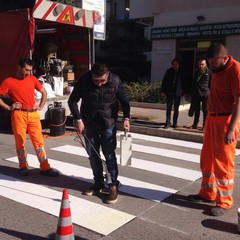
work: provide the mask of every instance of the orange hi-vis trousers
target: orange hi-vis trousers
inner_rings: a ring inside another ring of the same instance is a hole
[[[212,116],[208,115],[206,121],[204,129],[204,134],[203,145],[200,158],[200,167],[203,175],[202,179],[201,188],[199,194],[202,197],[209,200],[216,200],[216,205],[225,209],[230,209],[233,204],[233,198],[232,196],[234,184],[234,174],[235,168],[234,166],[235,152],[240,126],[239,122],[235,130],[235,141],[230,144],[224,144],[224,135],[227,129],[227,127],[231,119],[231,116]]]
[[[37,111],[33,112],[26,112],[22,111],[18,110],[20,111],[13,111],[11,117],[11,123],[14,136],[15,140],[16,149],[19,162],[19,168],[23,168],[28,166],[27,159],[27,155],[25,147],[26,141],[26,133],[28,132],[34,148],[36,152],[37,157],[39,161],[41,171],[44,171],[49,169],[50,168],[44,147],[44,143],[42,133],[42,128],[40,120],[39,114]]]

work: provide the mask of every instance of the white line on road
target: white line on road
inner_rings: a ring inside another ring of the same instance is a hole
[[[133,158],[132,159],[131,167],[135,168],[149,171],[159,173],[170,176],[187,180],[194,181],[200,178],[202,176],[201,175],[200,171],[197,171],[179,167],[177,167],[170,165],[153,162],[141,159]],[[85,157],[89,157],[88,156],[85,149],[81,147],[74,146],[68,145],[63,145],[65,146],[61,146],[50,149],[53,150],[62,152],[76,155]],[[120,161],[120,157],[121,156],[117,155],[118,163],[119,165]],[[182,154],[176,153],[176,157],[180,155],[181,158]],[[144,147],[143,152],[145,149]]]
[[[135,216],[130,214],[126,213],[98,204],[70,195],[69,196],[70,205],[72,221],[73,223],[89,229],[102,234],[107,235],[114,231],[128,222],[135,218]],[[13,200],[51,214],[55,216],[59,216],[60,207],[61,205],[62,194],[58,191],[33,183],[25,182],[16,178],[0,174],[0,195]]]
[[[202,148],[202,143],[198,143],[189,141],[179,140],[170,138],[166,138],[154,136],[147,135],[143,134],[133,133],[128,133],[132,136],[133,140],[135,139],[139,139],[141,140],[154,142],[167,144],[184,147],[195,149],[197,149],[201,150]],[[237,156],[240,155],[240,149],[236,149],[236,154]],[[119,136],[124,133],[121,132],[118,132],[117,135]]]
[[[137,180],[121,176],[119,176],[119,180],[123,185],[120,189],[120,191],[136,196],[155,201],[159,202],[163,200],[173,194],[177,192],[178,190],[173,189],[153,184],[142,181]],[[56,168],[63,174],[70,177],[83,180],[85,181],[92,182],[92,169],[76,165],[55,160],[49,158],[49,161],[52,167]],[[38,168],[39,164],[36,156],[28,153],[27,157],[29,166],[36,168]],[[8,161],[18,163],[17,157],[5,159]]]

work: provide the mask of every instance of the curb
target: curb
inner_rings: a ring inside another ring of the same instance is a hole
[[[149,109],[153,109],[166,110],[166,104],[156,103],[139,102],[130,102],[130,107],[143,108]],[[180,104],[179,109],[179,111],[184,110],[188,110],[190,108],[190,104]]]
[[[195,133],[193,132],[189,133],[184,131],[180,131],[173,129],[167,129],[157,128],[141,125],[143,126],[138,126],[133,123],[131,123],[131,127],[130,132],[155,136],[169,138],[181,140],[196,142],[201,143],[203,142],[203,134],[201,133]],[[122,129],[122,123],[119,122],[117,125],[117,128],[120,132]]]

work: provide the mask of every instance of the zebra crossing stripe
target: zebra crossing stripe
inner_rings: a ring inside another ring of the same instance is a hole
[[[200,171],[197,171],[179,167],[177,167],[170,165],[163,164],[159,163],[151,162],[144,160],[133,158],[132,160],[131,167],[153,172],[170,176],[187,180],[194,181],[202,177],[202,175]]]
[[[69,196],[72,218],[73,223],[104,235],[107,235],[114,231],[128,222],[135,218],[135,216],[124,212],[120,211],[98,204],[70,195]],[[62,193],[58,191],[33,183],[26,182],[16,178],[11,177],[6,175],[0,174],[1,183],[0,186],[0,195],[7,198],[32,207],[48,213],[58,217],[59,212],[62,198]],[[57,219],[56,224],[57,226]]]
[[[159,202],[163,200],[173,194],[177,192],[178,190],[165,187],[154,184],[125,177],[119,176],[118,180],[122,183],[122,187],[118,190],[123,192],[143,198]],[[92,182],[92,169],[84,167],[56,160],[50,159],[48,160],[53,168],[57,168],[62,174],[76,179],[85,181]],[[39,164],[36,156],[28,153],[27,157],[29,166],[31,167],[38,168]],[[17,157],[5,159],[8,161],[18,163]]]
[[[185,161],[196,163],[198,163],[200,162],[200,158],[198,154],[194,154],[188,153],[172,150],[160,148],[158,148],[146,146],[135,144],[132,145],[132,150],[135,151],[151,154],[152,154],[165,157],[172,158],[180,160]]]
[[[131,167],[140,169],[170,176],[187,180],[194,181],[198,179],[202,176],[200,172],[201,171],[197,171],[179,167],[177,167],[170,165],[158,163],[140,159],[134,158],[132,158],[132,160]],[[81,147],[73,146],[69,145],[65,145],[63,146],[57,147],[50,149],[53,150],[68,153],[85,157],[89,157],[88,156],[85,149]],[[117,154],[118,164],[120,164],[120,156],[118,155]]]
[[[135,133],[130,133],[134,142],[134,139],[138,139],[141,140],[154,142],[167,144],[177,146],[190,148],[194,149],[198,149],[201,150],[202,148],[202,143],[191,142],[189,141],[180,140],[169,138],[160,137],[154,136],[146,135]],[[240,155],[240,149],[236,149],[236,156]],[[121,132],[118,132],[117,135],[119,136],[124,133]]]
[[[180,140],[169,138],[160,137],[156,136],[144,135],[145,134],[131,133],[130,131],[130,135],[131,135],[133,139],[137,139],[141,140],[154,142],[166,144],[183,147],[186,147],[194,149],[201,149],[202,147],[202,143],[190,142],[182,140]],[[124,133],[121,132],[118,132],[117,135],[119,136]]]

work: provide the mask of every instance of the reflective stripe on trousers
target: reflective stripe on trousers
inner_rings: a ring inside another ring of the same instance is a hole
[[[19,160],[19,164],[20,168],[28,166],[26,156],[27,158],[26,148],[25,150],[26,138],[26,133],[28,132],[37,156],[40,163],[40,166],[41,170],[46,170],[50,168],[50,166],[47,159],[46,152],[44,148],[44,143],[42,133],[42,128],[40,120],[39,114],[37,111],[35,112],[13,111],[11,117],[11,121],[13,133],[14,135],[17,154]]]
[[[211,200],[216,200],[217,206],[227,209],[231,208],[233,204],[233,200],[232,195],[234,183],[234,165],[235,151],[239,132],[240,122],[237,126],[235,132],[235,140],[233,143],[225,145],[223,140],[224,134],[231,119],[231,116],[227,116],[215,117],[208,115],[206,121],[204,130],[204,134],[203,145],[200,158],[200,165],[203,176],[202,181],[201,188],[199,194],[203,198]]]

